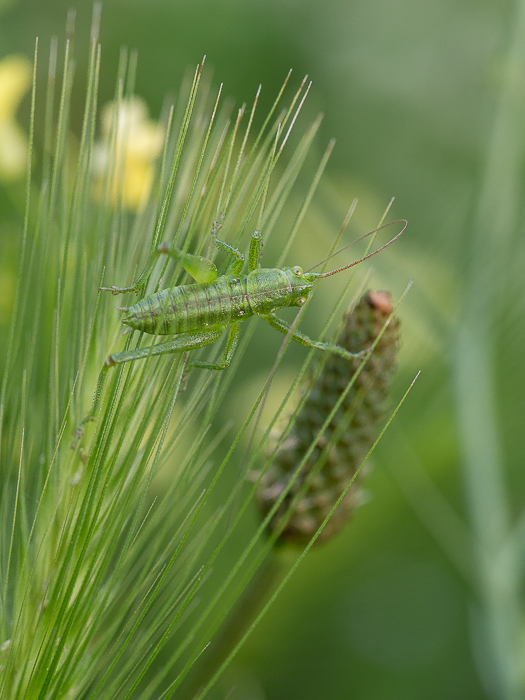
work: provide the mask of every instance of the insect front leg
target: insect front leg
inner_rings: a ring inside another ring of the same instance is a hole
[[[147,281],[153,271],[157,258],[161,255],[166,255],[180,262],[182,266],[192,277],[196,281],[200,283],[208,283],[214,280],[217,276],[217,269],[213,262],[202,256],[195,255],[181,251],[172,244],[162,243],[153,254],[145,270],[141,275],[135,284],[129,287],[100,287],[100,291],[111,291],[114,295],[129,292],[138,292]]]
[[[256,269],[260,268],[261,253],[262,245],[262,239],[261,232],[256,230],[252,233],[249,254],[249,270],[250,272]]]
[[[307,336],[297,331],[292,331],[291,334],[292,339],[310,348],[313,348],[339,355],[347,359],[352,359],[360,357],[366,353],[366,349],[358,353],[352,353],[337,345],[312,340]],[[290,326],[285,322],[273,314],[262,316],[271,326],[285,335],[290,331]]]
[[[236,248],[218,238],[214,235],[214,240],[217,247],[224,250],[235,258],[233,260],[230,264],[226,272],[226,276],[238,276],[242,271],[244,263],[244,255]]]
[[[146,267],[134,284],[128,287],[120,287],[116,286],[106,287],[99,287],[99,291],[111,291],[113,295],[116,295],[128,292],[134,292],[138,293],[147,282],[152,273],[158,257],[159,251],[157,250],[151,255]]]
[[[157,255],[165,254],[180,262],[185,270],[188,272],[195,281],[203,284],[211,282],[216,278],[218,273],[215,264],[207,258],[197,255],[187,253],[182,251],[170,244],[165,243],[157,248]]]

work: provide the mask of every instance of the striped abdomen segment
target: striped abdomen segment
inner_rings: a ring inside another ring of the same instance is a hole
[[[193,284],[174,287],[146,297],[129,308],[123,323],[135,329],[151,334],[175,334],[190,331],[203,330],[209,326],[228,325],[236,321],[253,315],[246,291],[246,275],[239,278],[222,277],[209,284]]]

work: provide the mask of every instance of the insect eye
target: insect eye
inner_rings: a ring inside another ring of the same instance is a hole
[[[303,271],[301,267],[297,266],[293,268],[292,271],[294,275],[300,277],[303,275]]]
[[[305,304],[306,300],[305,297],[299,297],[296,302],[297,306],[301,306]]]

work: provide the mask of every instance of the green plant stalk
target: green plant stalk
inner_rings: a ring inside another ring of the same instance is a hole
[[[504,454],[496,407],[497,397],[494,370],[497,359],[495,340],[499,305],[512,249],[511,237],[515,231],[521,206],[521,170],[525,146],[523,127],[525,116],[523,81],[525,74],[525,1],[516,0],[502,87],[497,102],[485,160],[483,177],[470,237],[470,265],[465,281],[463,305],[455,350],[456,397],[463,462],[463,469],[472,535],[477,563],[479,624],[472,632],[481,651],[479,668],[491,696],[508,700],[520,700],[525,692],[523,628],[524,614],[518,563],[519,555],[515,548],[506,546],[511,538],[510,509],[505,482]]]

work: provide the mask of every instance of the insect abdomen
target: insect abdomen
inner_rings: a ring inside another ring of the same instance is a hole
[[[244,277],[240,279],[234,278],[221,278],[209,284],[194,284],[175,287],[148,296],[129,308],[123,323],[137,330],[151,334],[167,335],[199,330],[215,325],[228,325],[240,318],[252,315],[245,291],[246,286]]]

